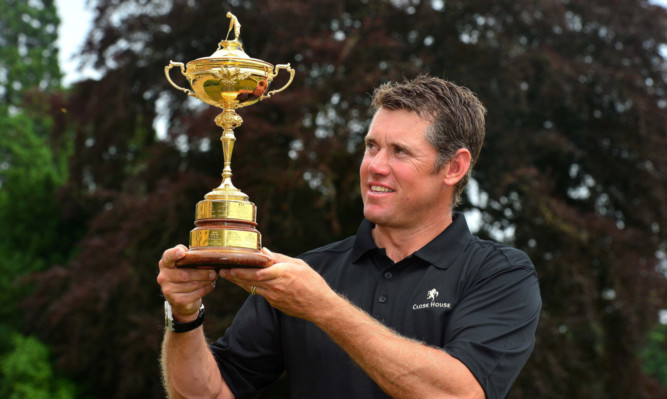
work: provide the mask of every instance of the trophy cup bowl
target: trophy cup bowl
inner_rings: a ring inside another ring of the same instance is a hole
[[[249,57],[243,50],[240,40],[240,25],[234,14],[226,13],[231,20],[227,36],[234,30],[235,40],[221,40],[216,51],[211,56],[196,59],[185,64],[171,61],[165,68],[165,75],[172,86],[206,103],[222,109],[214,122],[224,130],[221,137],[224,159],[221,185],[205,195],[203,200],[196,205],[195,218],[195,227],[190,233],[189,248],[184,257],[176,263],[176,267],[206,268],[263,267],[270,265],[271,259],[262,252],[261,235],[256,228],[256,207],[242,191],[232,185],[231,158],[235,140],[234,129],[242,124],[242,118],[236,113],[236,109],[252,105],[282,91],[290,85],[294,76],[294,71],[289,64],[273,65],[267,62]],[[267,92],[270,85],[282,68],[291,74],[288,82],[281,88]],[[179,67],[181,73],[188,81],[192,90],[181,87],[172,81],[169,71],[174,67]]]

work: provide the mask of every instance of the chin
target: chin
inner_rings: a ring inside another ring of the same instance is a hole
[[[364,212],[364,217],[370,222],[376,225],[382,225],[383,223],[384,218],[381,217],[381,215],[379,215],[371,213]]]
[[[372,204],[370,205],[365,205],[363,213],[365,218],[372,223],[379,225],[383,225],[392,220],[395,215],[392,214],[388,207]]]
[[[376,223],[375,220],[376,219],[373,214],[368,212],[364,211],[364,218],[371,222],[375,224]]]

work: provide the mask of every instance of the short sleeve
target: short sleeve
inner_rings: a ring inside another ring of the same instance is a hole
[[[266,300],[259,296],[250,296],[242,306],[225,335],[211,344],[210,348],[217,363],[222,376],[231,390],[237,398],[248,397],[276,380],[284,370],[280,340],[280,314],[268,304]]]
[[[520,251],[514,249],[509,258],[506,253],[488,260],[466,288],[451,315],[446,330],[447,343],[444,348],[449,354],[464,363],[476,378],[484,390],[488,399],[501,399],[506,397],[510,389],[532,352],[535,341],[535,333],[541,307],[539,286],[535,269],[527,256]]]

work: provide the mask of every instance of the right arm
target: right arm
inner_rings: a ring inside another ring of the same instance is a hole
[[[204,336],[202,326],[184,333],[175,333],[167,329],[163,340],[161,363],[164,382],[169,398],[205,398],[234,399],[233,395],[222,377]],[[193,269],[175,269],[175,262],[184,256],[186,247],[179,245],[164,252],[159,264],[160,271],[157,280],[167,301],[171,304],[174,320],[183,323],[196,319],[203,297],[214,289],[217,274],[213,270]]]

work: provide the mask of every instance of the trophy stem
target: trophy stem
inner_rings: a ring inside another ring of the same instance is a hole
[[[231,160],[234,144],[236,139],[232,129],[224,129],[221,139],[223,149],[224,159],[224,166],[222,174],[223,181],[222,183],[223,187],[235,188],[231,181],[232,174],[231,165]]]
[[[235,140],[236,140],[233,129],[241,125],[243,121],[241,117],[236,113],[235,109],[226,109],[215,118],[215,123],[223,129],[223,133],[220,139],[222,143],[224,159],[224,165],[222,175],[222,184],[217,188],[205,195],[205,199],[219,199],[248,200],[248,196],[235,187],[231,180],[232,176],[231,161]]]

